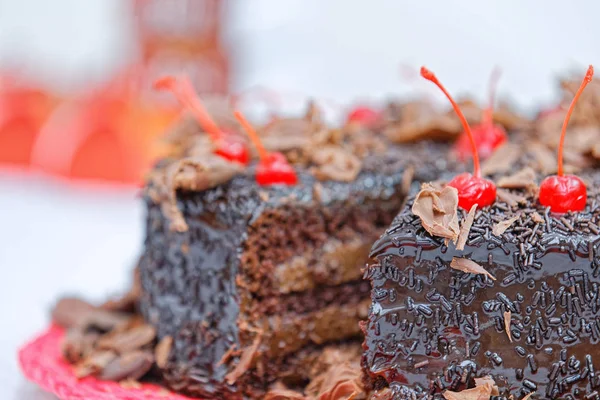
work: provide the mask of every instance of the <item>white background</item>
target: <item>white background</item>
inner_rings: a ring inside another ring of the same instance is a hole
[[[504,70],[499,91],[527,109],[549,101],[556,93],[556,74],[572,68],[583,74],[587,64],[599,61],[597,42],[600,35],[600,3],[592,1],[504,1],[296,0],[230,0],[227,39],[236,60],[234,90],[260,84],[286,91],[346,101],[358,98],[376,98],[420,92],[439,98],[439,94],[424,82],[401,79],[400,64],[416,67],[426,63],[453,93],[468,92],[484,99],[489,73],[496,64]],[[48,309],[58,295],[65,292],[79,293],[97,300],[124,287],[141,244],[143,211],[134,190],[76,188],[46,178],[0,173],[0,383],[0,399],[24,400],[49,398],[21,379],[15,363],[15,347],[46,325]],[[97,81],[126,61],[132,49],[123,0],[0,0],[0,67],[16,57],[21,60],[22,69],[38,77],[43,70],[47,85],[74,88],[89,81]]]

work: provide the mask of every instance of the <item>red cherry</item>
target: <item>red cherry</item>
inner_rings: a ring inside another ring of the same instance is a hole
[[[256,180],[261,185],[271,185],[276,184],[295,185],[298,180],[295,171],[288,162],[284,155],[278,152],[274,152],[268,154],[266,159],[260,161],[256,169]]]
[[[500,75],[500,70],[496,68],[493,71],[490,78],[489,89],[490,98],[488,107],[484,112],[482,122],[474,127],[472,132],[479,155],[482,159],[488,158],[496,148],[507,141],[507,134],[503,127],[494,124],[493,119],[493,112],[496,86]],[[471,157],[471,153],[470,140],[467,132],[463,131],[456,143],[454,148],[459,158],[464,161]]]
[[[347,123],[354,123],[369,127],[374,125],[380,121],[381,117],[381,113],[369,107],[365,106],[358,106],[351,110],[347,117]]]
[[[585,208],[587,199],[587,192],[585,184],[581,179],[575,176],[563,174],[563,151],[567,125],[576,103],[588,83],[590,83],[593,77],[593,66],[590,65],[582,82],[571,103],[564,120],[562,128],[558,151],[558,163],[557,174],[546,178],[542,183],[540,187],[539,198],[540,203],[544,206],[549,206],[552,212],[563,213],[570,211],[580,211]]]
[[[561,213],[565,213],[569,211],[581,211],[585,208],[587,200],[587,193],[585,183],[579,177],[572,175],[566,175],[560,176],[554,175],[548,177],[541,182],[539,193],[539,198],[540,204],[551,207],[551,212]]]
[[[484,124],[473,127],[472,131],[479,154],[483,160],[487,158],[494,152],[494,150],[507,141],[507,135],[505,130],[500,125],[482,125]],[[459,137],[455,144],[454,149],[460,160],[464,161],[471,157],[471,147],[470,140],[467,133],[463,132]]]
[[[457,175],[447,185],[458,189],[459,205],[462,209],[470,210],[473,205],[477,204],[479,208],[493,204],[496,197],[496,188],[493,182],[483,178],[474,176],[469,173],[465,173]]]
[[[296,173],[283,154],[276,152],[271,153],[267,152],[253,127],[239,111],[235,111],[234,116],[243,127],[256,147],[260,156],[260,160],[256,170],[256,181],[261,185],[273,185],[278,184],[291,185],[295,185],[298,181]]]
[[[459,206],[468,210],[476,203],[480,208],[494,203],[496,195],[496,188],[494,183],[481,177],[480,165],[477,146],[474,136],[468,123],[464,115],[458,105],[433,73],[424,67],[421,67],[421,76],[435,84],[445,94],[459,118],[469,139],[473,159],[474,169],[473,175],[466,173],[461,174],[455,177],[448,185],[454,187],[458,190]]]
[[[241,164],[246,165],[249,163],[250,159],[249,151],[248,150],[244,143],[239,140],[227,135],[222,136],[224,137],[219,138],[215,144],[216,145],[215,154],[216,154],[230,161],[237,162]]]
[[[210,136],[216,148],[215,153],[229,161],[236,162],[246,165],[250,160],[249,152],[244,143],[236,140],[230,135],[220,129],[212,119],[195,93],[192,83],[187,76],[177,79],[171,76],[167,76],[157,80],[154,84],[155,88],[161,90],[168,90],[172,91],[182,105],[188,109],[192,113],[203,128]]]

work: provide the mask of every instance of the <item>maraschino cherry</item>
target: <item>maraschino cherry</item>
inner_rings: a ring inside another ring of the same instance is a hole
[[[381,119],[381,113],[373,108],[366,106],[357,106],[348,113],[347,118],[347,123],[353,123],[361,125],[366,127],[370,127],[378,123]]]
[[[245,165],[249,163],[250,159],[249,153],[244,143],[235,139],[232,133],[220,129],[212,119],[196,95],[192,84],[188,77],[185,76],[179,79],[172,76],[166,76],[156,81],[154,85],[155,89],[170,90],[177,98],[182,106],[186,107],[194,116],[206,132],[208,133],[216,148],[214,153],[230,161],[240,163]]]
[[[298,180],[296,173],[283,154],[278,152],[267,152],[253,127],[239,111],[235,111],[234,116],[246,131],[251,140],[256,147],[258,151],[260,159],[256,169],[256,181],[261,185],[274,185],[278,184],[291,185],[295,185]]]
[[[470,210],[473,205],[477,204],[478,207],[483,207],[494,203],[496,196],[496,188],[493,182],[481,177],[481,173],[477,147],[469,125],[464,115],[457,104],[434,74],[425,67],[421,67],[420,73],[422,77],[432,82],[441,89],[448,99],[459,118],[470,141],[474,167],[474,174],[467,173],[459,174],[447,184],[458,190],[459,206],[464,209]]]
[[[550,176],[543,180],[540,186],[539,197],[540,204],[544,206],[549,206],[552,212],[561,213],[565,213],[569,211],[580,211],[585,208],[587,200],[587,192],[585,184],[579,177],[572,175],[564,175],[563,170],[563,151],[567,125],[576,103],[587,84],[592,81],[593,73],[593,66],[590,65],[584,78],[569,107],[563,123],[558,150],[558,162],[557,175]]]
[[[494,151],[498,147],[507,141],[507,136],[506,132],[502,126],[493,123],[493,111],[496,85],[500,74],[497,68],[492,73],[490,80],[490,87],[489,91],[490,95],[489,105],[484,111],[481,123],[472,128],[472,132],[479,154],[482,159],[488,158]],[[455,151],[460,160],[467,160],[471,155],[471,150],[470,139],[467,132],[462,132],[455,145]]]

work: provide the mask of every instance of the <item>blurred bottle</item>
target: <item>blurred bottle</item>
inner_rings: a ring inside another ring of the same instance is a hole
[[[133,0],[136,25],[141,61],[144,66],[147,79],[152,80],[164,75],[184,73],[190,77],[197,91],[202,94],[226,94],[228,90],[229,71],[227,54],[222,42],[224,0]],[[150,88],[151,84],[144,84],[144,88]]]
[[[12,167],[27,168],[31,160],[31,151],[40,128],[58,101],[53,95],[28,83],[14,72],[2,71],[0,75],[0,164],[8,165]]]
[[[156,140],[177,115],[170,98],[161,97],[152,91],[152,82],[165,74],[189,74],[198,92],[216,94],[226,94],[228,86],[228,62],[220,42],[222,0],[131,0],[131,15],[138,46],[138,56],[133,63],[102,85],[87,92],[84,96],[65,102],[49,118],[36,141],[33,156],[34,164],[46,172],[74,179],[95,180],[129,184],[138,184],[161,152]]]

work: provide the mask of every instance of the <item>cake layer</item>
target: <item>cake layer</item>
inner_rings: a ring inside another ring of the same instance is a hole
[[[356,339],[360,334],[358,322],[367,315],[368,288],[356,281],[367,260],[366,245],[380,234],[400,208],[411,182],[411,168],[426,159],[433,160],[414,179],[436,176],[450,165],[440,155],[446,151],[444,146],[426,143],[404,148],[391,146],[381,153],[364,156],[360,172],[354,179],[330,180],[317,178],[312,168],[300,163],[294,166],[298,177],[298,185],[261,186],[256,183],[253,166],[214,187],[199,191],[194,185],[201,180],[202,168],[186,168],[182,178],[194,184],[183,189],[172,186],[154,188],[150,186],[147,191],[148,214],[146,246],[140,265],[142,292],[141,310],[145,318],[157,327],[159,340],[169,335],[173,341],[168,361],[162,371],[166,381],[172,388],[203,398],[220,398],[259,397],[276,377],[275,371],[283,366],[285,361],[306,347]],[[159,203],[153,193],[170,193],[170,203]]]
[[[359,279],[362,275],[361,269],[368,256],[373,240],[369,234],[366,238],[357,232],[352,239],[343,242],[336,239],[331,239],[324,243],[320,249],[312,249],[301,255],[296,256],[276,266],[273,275],[273,285],[282,295],[294,292],[301,292],[313,289],[319,285],[337,285]]]
[[[492,375],[502,396],[520,398],[529,392],[551,399],[567,396],[594,398],[600,386],[600,379],[595,368],[600,362],[600,353],[595,346],[600,339],[600,252],[600,210],[596,208],[598,193],[591,189],[587,209],[580,213],[553,214],[536,203],[532,196],[522,191],[512,193],[527,200],[519,206],[498,200],[494,205],[477,211],[463,250],[457,250],[455,245],[425,231],[421,219],[411,212],[412,200],[380,240],[374,245],[372,254],[378,261],[366,270],[366,277],[372,281],[372,304],[368,321],[364,326],[366,336],[363,363],[371,387],[389,386],[398,391],[404,386],[419,398],[432,394],[440,398],[444,390],[457,391],[474,387],[474,378]],[[463,221],[467,213],[458,210]]]
[[[249,309],[249,313],[262,316],[281,315],[292,313],[301,314],[313,311],[317,311],[327,306],[333,305],[337,306],[355,304],[364,299],[369,297],[370,289],[368,282],[360,280],[337,286],[321,286],[299,293],[293,293],[278,297],[270,297],[262,299],[255,299]]]
[[[340,341],[360,337],[359,322],[367,316],[369,304],[369,299],[365,298],[357,304],[337,305],[328,306],[319,310],[299,315],[295,314],[269,317],[266,323],[267,331],[265,343],[267,349],[266,354],[270,357],[278,357],[294,353],[305,346],[313,344],[320,345],[330,342]]]

